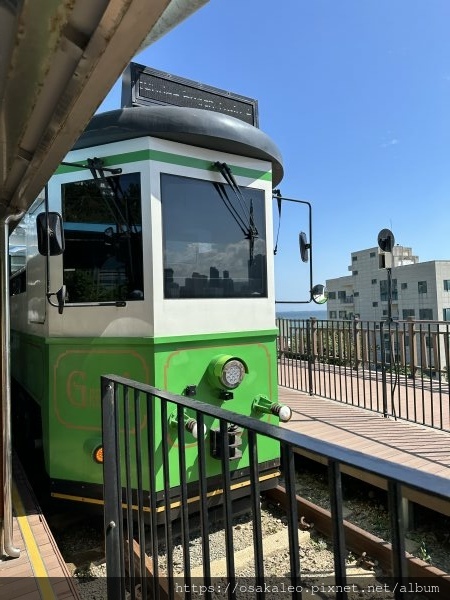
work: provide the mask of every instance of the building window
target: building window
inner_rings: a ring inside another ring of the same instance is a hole
[[[335,319],[337,315],[336,311],[330,311],[329,313],[330,319]]]
[[[381,280],[380,283],[380,301],[388,301],[388,284],[387,280]],[[397,279],[392,279],[391,284],[391,299],[396,301],[398,298],[397,283]]]
[[[418,293],[421,294],[427,293],[427,281],[419,281],[418,284]]]
[[[450,308],[444,308],[443,311],[443,320],[446,321],[450,321]]]
[[[373,302],[372,305],[374,307],[378,307],[378,302]]]
[[[359,292],[357,291],[354,292],[354,297],[359,297]]]
[[[358,271],[354,271],[353,270],[352,275],[356,276],[354,275],[358,275]]]
[[[339,311],[339,318],[344,319],[346,319],[346,311]]]
[[[376,252],[370,252],[370,258],[372,258],[376,257]]]
[[[408,318],[409,317],[415,317],[415,310],[413,309],[403,309],[402,314],[404,320]]]
[[[448,279],[444,280],[443,279],[444,291],[450,291],[450,280]]]
[[[352,261],[354,261],[352,262],[357,261],[358,257],[356,256],[352,256]]]
[[[422,320],[433,320],[433,310],[431,309],[426,308],[423,308],[419,309],[419,319]]]
[[[343,300],[345,300],[346,296],[346,292],[344,291],[338,291],[338,299]]]
[[[336,293],[335,291],[331,291],[329,292],[328,293],[328,300],[335,300],[336,298]]]
[[[372,279],[371,282],[373,285],[376,284],[377,284],[377,279]]]
[[[401,289],[403,290],[407,289],[408,285],[407,283],[401,283]]]
[[[391,288],[392,300],[397,301],[398,299],[398,294],[397,279],[393,278],[391,284]]]

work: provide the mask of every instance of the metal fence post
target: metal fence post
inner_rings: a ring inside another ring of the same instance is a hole
[[[384,324],[383,320],[380,324],[380,344],[381,358],[382,380],[382,389],[383,411],[383,416],[388,418],[388,413],[387,402],[388,404],[387,395],[387,387],[386,364],[385,342],[384,337]]]
[[[409,344],[410,372],[410,378],[415,380],[416,368],[416,364],[415,366],[416,358],[416,350],[415,346],[416,342],[415,335],[415,321],[414,317],[407,317],[408,325]]]
[[[354,356],[354,364],[353,366],[354,370],[358,370],[359,365],[361,357],[361,347],[358,329],[359,318],[354,316],[353,323],[353,334]]]
[[[405,545],[405,531],[401,509],[402,505],[402,500],[401,487],[399,483],[390,479],[388,482],[388,502],[391,528],[392,548],[392,566],[393,576],[395,584],[400,583],[400,586],[395,585],[395,600],[401,600],[405,597],[402,591],[402,585],[407,581],[408,571],[406,562]]]
[[[115,409],[115,390],[113,382],[106,377],[101,377],[102,401],[102,422],[104,461],[103,466],[104,488],[104,522],[107,580],[107,594],[108,600],[125,600],[125,571],[122,538],[121,485],[118,428],[117,416]]]
[[[306,340],[307,352],[308,374],[308,390],[311,397],[314,393],[313,384],[313,376],[312,372],[313,364],[313,350],[312,329],[311,324],[312,326],[312,321],[307,319],[306,324]]]

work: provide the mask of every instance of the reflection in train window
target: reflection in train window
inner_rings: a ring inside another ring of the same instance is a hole
[[[143,273],[140,177],[136,173],[105,178],[110,185],[99,184],[92,180],[69,183],[62,186],[62,205],[64,222],[65,250],[63,257],[64,282],[67,287],[68,302],[97,302],[134,300],[143,299]]]
[[[228,185],[173,175],[161,174],[161,187],[164,255],[164,298],[267,297],[265,212],[264,191],[252,188],[241,188],[239,195]]]

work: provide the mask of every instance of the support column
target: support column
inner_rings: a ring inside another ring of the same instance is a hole
[[[13,542],[12,486],[12,457],[11,434],[11,396],[10,373],[10,318],[9,295],[9,273],[8,262],[9,250],[8,246],[9,238],[9,222],[20,219],[22,214],[6,217],[1,223],[0,232],[0,314],[1,356],[1,372],[0,376],[1,386],[1,434],[2,448],[0,456],[2,462],[2,505],[3,509],[2,532],[2,554],[15,558],[20,557],[20,549],[14,547]]]

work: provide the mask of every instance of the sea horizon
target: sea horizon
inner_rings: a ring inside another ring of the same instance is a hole
[[[295,319],[302,320],[306,319],[315,318],[319,320],[327,320],[327,311],[323,309],[317,309],[315,310],[300,310],[296,311],[292,310],[276,310],[276,317],[286,319]]]

